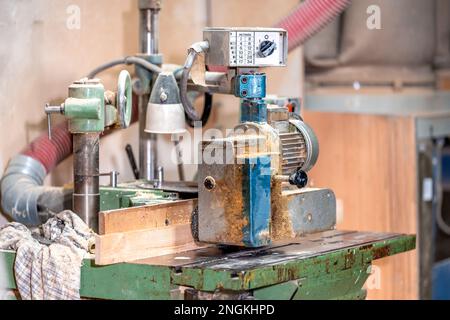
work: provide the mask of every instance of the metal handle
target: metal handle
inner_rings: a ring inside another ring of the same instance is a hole
[[[105,173],[101,173],[93,175],[91,176],[109,176],[110,178],[110,186],[115,188],[116,186],[117,188],[118,175],[121,174],[117,171],[113,170],[112,171]]]
[[[44,110],[47,116],[47,120],[48,134],[49,139],[51,140],[51,114],[54,113],[58,113],[63,114],[64,112],[64,104],[63,104],[59,106],[50,106],[49,103],[46,103]]]

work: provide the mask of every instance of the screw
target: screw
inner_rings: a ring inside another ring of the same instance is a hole
[[[240,93],[242,93],[242,96],[246,96],[247,95],[247,91],[245,90],[244,90]]]
[[[204,185],[207,190],[211,190],[215,188],[216,184],[215,179],[213,177],[209,176],[207,176],[204,181]]]
[[[247,84],[248,78],[246,77],[242,77],[241,80],[241,82],[245,84],[246,82]]]
[[[307,217],[308,222],[311,222],[312,220],[312,215],[313,214],[309,213],[308,212]]]
[[[166,92],[164,91],[162,91],[160,95],[160,99],[163,103],[164,102],[166,101],[168,97]]]

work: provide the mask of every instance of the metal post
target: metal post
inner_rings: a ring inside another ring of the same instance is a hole
[[[150,12],[150,41],[150,54],[158,54],[159,52],[159,9],[151,9]]]
[[[151,8],[140,8],[140,43],[141,53],[149,55],[159,53],[159,14],[160,8],[155,6]]]
[[[139,177],[142,179],[151,180],[155,179],[157,168],[157,135],[145,132],[147,107],[150,91],[140,96],[139,101]],[[149,56],[158,54],[159,38],[159,13],[161,5],[161,1],[155,0],[142,0],[139,2],[140,16],[140,45],[141,53]]]
[[[164,168],[161,166],[159,166],[158,169],[158,175],[157,180],[158,178],[157,184],[158,182],[158,187],[162,187],[164,180]]]
[[[155,134],[148,133],[144,131],[146,126],[146,120],[147,106],[149,98],[149,94],[145,94],[139,97],[139,176],[141,179],[152,180],[155,178],[156,165],[157,161],[157,151],[156,149],[157,143]]]
[[[176,150],[177,162],[177,166],[179,179],[180,181],[184,181],[185,180],[184,171],[184,167],[183,163],[182,154],[180,143],[180,137],[176,137],[178,138],[174,141],[174,145]]]
[[[118,179],[119,172],[118,172],[114,170],[109,173],[110,179],[110,186],[115,188],[117,187]]]
[[[95,132],[93,133],[79,133],[73,134],[74,177],[73,209],[90,228],[98,233],[98,213],[100,210],[99,173],[99,133]]]

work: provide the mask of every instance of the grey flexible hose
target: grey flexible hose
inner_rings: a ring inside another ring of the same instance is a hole
[[[201,120],[195,109],[192,105],[190,100],[187,94],[187,86],[190,74],[191,69],[198,53],[194,50],[190,50],[186,60],[182,73],[180,83],[180,98],[185,111],[186,115],[191,122],[199,121]]]
[[[209,47],[209,43],[206,41],[200,41],[202,42],[197,42],[191,45],[188,52],[188,55],[184,64],[180,82],[180,98],[187,117],[189,122],[201,121],[201,117],[197,113],[190,100],[187,94],[187,86],[190,75],[190,72],[197,56],[199,54],[206,51]]]
[[[44,166],[38,161],[28,156],[20,154],[11,159],[5,172],[1,180],[1,205],[4,213],[14,220],[29,226],[36,226],[46,221],[51,214],[59,212],[65,209],[65,202],[71,197],[70,190],[66,190],[58,187],[47,187],[42,185],[46,174]]]
[[[145,59],[133,56],[130,56],[126,57],[114,60],[111,61],[101,65],[90,72],[87,76],[88,80],[94,78],[97,74],[117,65],[119,65],[123,64],[128,65],[132,64],[139,65],[148,70],[155,73],[161,73],[162,69],[158,66],[147,61]]]

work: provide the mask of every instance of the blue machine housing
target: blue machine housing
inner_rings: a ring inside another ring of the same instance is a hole
[[[240,107],[240,122],[255,122],[260,123],[267,122],[267,106],[264,100],[260,99],[248,100],[250,99],[242,99]]]
[[[257,123],[267,122],[267,107],[265,102],[263,99],[266,95],[266,75],[263,73],[247,73],[236,76],[235,82],[235,96],[241,98],[241,106],[240,110],[241,114],[240,119],[241,122],[259,122]]]
[[[247,73],[236,76],[235,81],[235,93],[234,93],[236,97],[252,99],[260,99],[266,97],[266,75],[263,73]]]
[[[242,180],[242,196],[244,200],[244,215],[248,222],[245,226],[243,232],[243,237],[242,242],[248,247],[258,247],[270,244],[271,199],[271,195],[270,188],[271,184],[270,167],[270,156],[266,155],[252,158],[246,158],[245,161]]]

